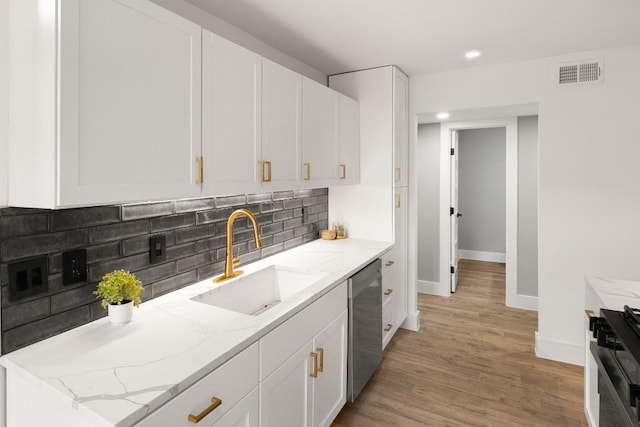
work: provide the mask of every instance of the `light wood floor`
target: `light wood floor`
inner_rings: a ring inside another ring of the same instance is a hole
[[[449,298],[420,294],[418,300],[422,326],[418,333],[400,329],[386,349],[383,362],[372,379],[354,404],[347,403],[334,422],[333,427],[389,426],[588,426],[583,414],[583,371],[581,367],[536,358],[534,352],[534,333],[537,328],[537,312],[505,308],[504,264],[463,260],[460,264],[459,290]]]

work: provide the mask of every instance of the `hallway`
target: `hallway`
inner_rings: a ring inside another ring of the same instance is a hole
[[[534,352],[534,333],[537,328],[537,312],[505,308],[504,264],[461,260],[458,291],[449,298],[419,294],[418,308],[421,312],[421,330],[415,333],[400,329],[387,348],[382,364],[355,404],[347,403],[335,421],[334,427],[407,426],[587,426],[583,411],[583,367],[536,358]]]

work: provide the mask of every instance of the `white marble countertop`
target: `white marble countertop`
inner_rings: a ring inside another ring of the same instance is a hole
[[[318,240],[241,267],[247,274],[270,265],[279,265],[315,273],[326,273],[320,281],[290,299],[271,308],[260,316],[249,316],[190,300],[195,296],[219,286],[208,279],[144,303],[135,311],[133,321],[124,325],[113,325],[104,318],[0,357],[0,363],[44,391],[95,421],[95,425],[114,426],[129,426],[138,421],[298,312],[328,292],[361,268],[391,249],[392,243],[351,239],[331,241]]]
[[[640,308],[640,281],[620,280],[596,277],[585,277],[586,285],[589,286],[600,299],[605,306],[600,308],[622,311],[625,305],[635,308]]]

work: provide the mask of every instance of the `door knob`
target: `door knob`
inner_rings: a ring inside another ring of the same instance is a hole
[[[463,216],[462,215],[461,213],[457,213],[457,215],[455,215],[459,218]]]

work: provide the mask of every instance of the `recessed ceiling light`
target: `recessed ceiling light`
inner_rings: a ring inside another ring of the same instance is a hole
[[[437,114],[437,118],[440,119],[446,119],[450,117],[450,114],[446,112],[441,112]]]
[[[465,58],[469,59],[473,59],[478,58],[481,54],[481,52],[477,50],[470,50],[472,51],[468,51],[464,54]]]

